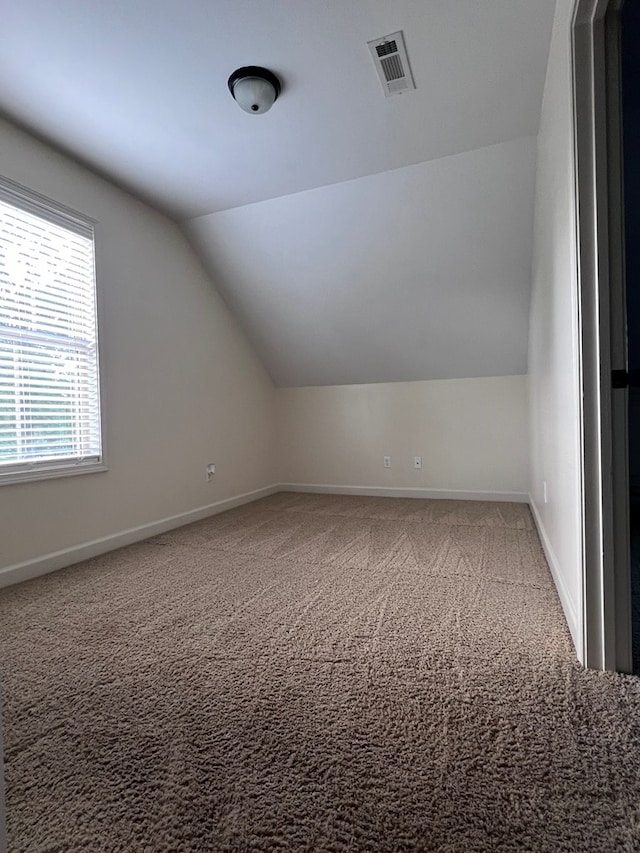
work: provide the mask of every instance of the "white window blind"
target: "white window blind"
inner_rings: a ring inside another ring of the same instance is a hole
[[[0,481],[20,479],[31,474],[59,475],[61,469],[101,462],[102,456],[93,224],[0,184]]]

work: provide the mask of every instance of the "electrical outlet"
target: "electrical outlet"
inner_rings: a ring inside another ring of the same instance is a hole
[[[422,457],[420,456],[415,456],[414,459],[414,469],[421,469],[422,467]]]
[[[388,456],[388,455],[383,457],[383,467],[386,468],[391,468],[391,456]]]
[[[543,481],[543,502],[546,504],[548,502],[547,483],[546,481]]]
[[[209,463],[206,467],[206,480],[209,481],[213,478],[216,472],[216,467],[214,463]]]

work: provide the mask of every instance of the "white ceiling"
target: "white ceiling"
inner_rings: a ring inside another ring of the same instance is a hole
[[[542,92],[555,0],[250,0],[18,0],[3,4],[0,61],[0,109],[182,219],[376,173],[537,133]],[[417,91],[385,100],[365,42],[399,29],[403,29]],[[225,81],[236,67],[248,64],[262,64],[280,75],[285,89],[270,113],[255,117],[242,112],[230,97]]]
[[[19,0],[3,7],[0,59],[0,110],[182,221],[190,239],[278,385],[336,384],[526,373],[533,203],[535,188],[535,150],[555,0],[153,0]],[[417,90],[385,100],[366,42],[403,29]],[[256,117],[239,110],[225,84],[233,69],[248,64],[265,65],[281,77],[284,91],[270,112]]]

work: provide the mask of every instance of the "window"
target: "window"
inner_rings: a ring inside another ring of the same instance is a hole
[[[68,210],[53,204],[12,184],[0,182],[0,482],[16,482],[104,469],[102,452],[93,223]]]

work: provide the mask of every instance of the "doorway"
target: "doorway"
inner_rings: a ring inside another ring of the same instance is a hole
[[[578,260],[582,415],[582,519],[583,539],[584,661],[588,667],[633,672],[631,561],[630,557],[629,378],[627,355],[627,310],[625,286],[625,262],[622,50],[623,6],[638,6],[637,1],[624,4],[623,0],[575,0],[572,34]]]

